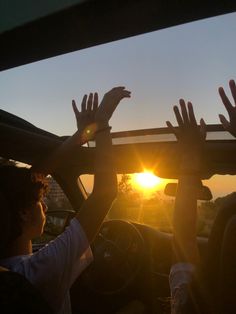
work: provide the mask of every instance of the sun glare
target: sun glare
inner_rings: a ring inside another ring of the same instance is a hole
[[[139,188],[147,190],[153,190],[157,188],[162,182],[162,179],[156,176],[151,172],[147,171],[144,171],[146,172],[134,174],[133,179],[134,185]]]

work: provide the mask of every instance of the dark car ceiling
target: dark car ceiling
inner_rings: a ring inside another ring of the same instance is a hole
[[[1,44],[0,53],[0,70],[4,70],[32,62],[78,50],[144,33],[201,19],[218,15],[232,12],[236,10],[236,1],[228,0],[217,0],[213,1],[209,0],[139,0],[96,0],[78,1],[78,4],[65,8],[47,16],[37,19],[21,26],[16,27],[10,30],[0,33],[0,40]]]

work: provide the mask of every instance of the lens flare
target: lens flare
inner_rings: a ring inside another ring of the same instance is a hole
[[[153,190],[157,188],[162,182],[162,179],[154,175],[152,172],[148,171],[145,171],[141,173],[134,174],[133,179],[134,185],[138,188],[140,188],[146,190]]]

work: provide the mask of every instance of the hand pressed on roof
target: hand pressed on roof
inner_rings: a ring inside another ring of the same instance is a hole
[[[183,99],[179,99],[180,109],[176,106],[173,108],[177,122],[179,127],[177,128],[173,127],[173,126],[168,120],[166,123],[170,130],[170,131],[174,133],[177,139],[183,154],[190,153],[196,154],[200,153],[204,144],[206,136],[206,127],[205,123],[203,119],[200,120],[200,128],[197,124],[193,109],[192,103],[188,101],[187,106]]]
[[[223,87],[219,87],[218,91],[222,101],[229,115],[229,121],[226,119],[224,115],[220,114],[219,115],[220,120],[225,130],[232,134],[235,138],[236,136],[236,85],[234,80],[230,80],[229,83],[229,85],[234,102],[234,105],[231,103],[224,90]]]

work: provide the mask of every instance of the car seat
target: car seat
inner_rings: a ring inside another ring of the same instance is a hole
[[[214,313],[227,314],[236,313],[236,204],[234,199],[228,202],[226,206],[220,210],[216,217],[208,243],[208,255],[205,261],[204,269],[205,285],[207,290],[207,295],[214,309]]]
[[[46,302],[42,297],[35,287],[23,276],[17,273],[8,270],[0,266],[0,312],[6,314],[16,314],[20,313],[29,314],[51,314],[53,313]]]

